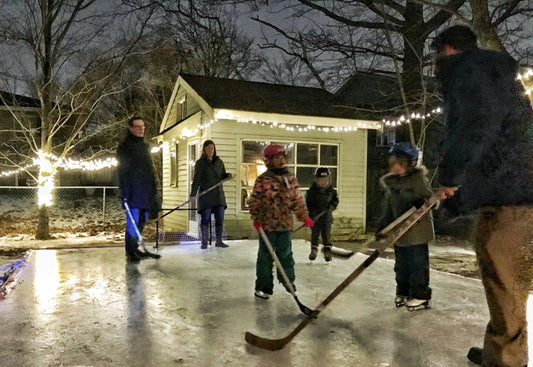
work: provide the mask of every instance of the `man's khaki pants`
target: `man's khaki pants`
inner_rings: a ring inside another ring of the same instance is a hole
[[[511,206],[505,207],[484,208],[479,215],[475,233],[476,252],[490,314],[490,319],[486,330],[483,349],[483,366],[514,367],[522,367],[527,365],[528,356],[527,337],[526,307],[533,274],[533,206]]]

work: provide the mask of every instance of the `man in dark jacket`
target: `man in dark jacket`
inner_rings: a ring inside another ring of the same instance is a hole
[[[454,26],[439,34],[431,46],[438,52],[437,74],[442,90],[447,129],[439,176],[441,199],[453,196],[445,205],[452,204],[457,212],[478,211],[478,220],[474,231],[477,256],[490,314],[490,320],[486,330],[483,348],[471,348],[468,354],[469,359],[484,366],[527,366],[526,304],[533,273],[533,163],[532,144],[533,112],[522,87],[517,80],[517,65],[507,54],[477,49],[477,36],[466,26]]]
[[[117,154],[119,163],[118,168],[118,172],[120,195],[123,202],[126,201],[141,234],[145,224],[149,217],[156,218],[160,208],[160,201],[157,192],[155,173],[148,144],[144,142],[144,134],[145,128],[144,121],[139,117],[132,117],[128,122],[128,132],[126,138],[118,145]],[[143,252],[138,250],[137,237],[133,224],[126,215],[127,223],[125,237],[125,251],[128,262],[138,262],[143,258],[148,256]]]

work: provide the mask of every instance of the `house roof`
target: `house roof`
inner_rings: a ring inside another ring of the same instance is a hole
[[[27,107],[40,108],[40,100],[30,97],[12,93],[4,91],[0,91],[0,106],[23,107]]]
[[[323,89],[258,82],[183,74],[179,75],[213,108],[296,115],[348,118],[359,119],[358,114],[352,109],[342,106],[335,102],[335,95]]]

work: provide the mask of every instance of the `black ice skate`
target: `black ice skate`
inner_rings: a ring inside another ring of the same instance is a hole
[[[268,300],[270,295],[269,294],[264,292],[260,290],[255,290],[254,295],[259,298],[267,300],[267,298]]]
[[[409,312],[410,311],[415,311],[425,309],[429,309],[430,307],[430,300],[420,300],[422,299],[410,298],[405,304]]]
[[[309,255],[309,260],[313,261],[314,260],[315,260],[317,256],[318,246],[312,245],[311,247],[311,251]]]
[[[404,306],[409,298],[408,296],[400,295],[396,295],[395,299],[394,301],[397,308]]]
[[[326,262],[330,262],[332,259],[331,250],[331,246],[324,246],[323,248],[324,258]]]

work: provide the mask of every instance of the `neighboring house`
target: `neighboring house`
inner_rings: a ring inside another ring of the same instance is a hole
[[[208,139],[213,140],[228,172],[235,174],[236,178],[224,184],[228,207],[225,217],[225,227],[230,238],[247,238],[256,236],[249,215],[247,205],[255,178],[266,169],[260,156],[263,149],[269,142],[276,142],[287,146],[289,150],[289,167],[298,176],[303,192],[312,184],[315,168],[328,165],[332,172],[332,181],[339,193],[340,205],[334,213],[335,219],[333,233],[335,237],[352,238],[365,232],[366,221],[367,161],[367,135],[369,130],[380,128],[380,121],[359,118],[353,109],[337,103],[333,94],[320,89],[181,74],[178,79],[161,125],[159,139],[163,144],[163,207],[169,210],[188,199],[195,161],[200,157],[201,144]],[[165,229],[170,232],[186,232],[195,235],[197,231],[197,217],[195,212],[180,211],[165,217]]]

